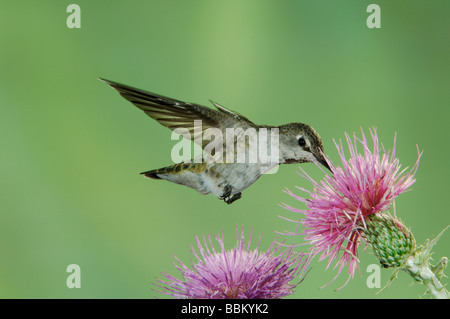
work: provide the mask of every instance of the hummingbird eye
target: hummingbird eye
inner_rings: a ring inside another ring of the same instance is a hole
[[[306,144],[306,142],[304,138],[302,137],[300,137],[298,141],[298,144],[302,147],[304,147]]]

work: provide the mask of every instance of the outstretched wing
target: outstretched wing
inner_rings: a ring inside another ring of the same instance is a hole
[[[225,136],[225,129],[231,127],[243,127],[254,126],[254,124],[241,115],[211,101],[218,110],[214,110],[197,104],[184,102],[135,88],[115,82],[99,78],[102,81],[106,83],[119,92],[121,96],[132,103],[152,118],[156,120],[161,124],[173,130],[180,129],[186,129],[190,132],[189,138],[203,147],[210,142],[198,137],[199,133],[203,134],[209,128],[216,128],[222,131],[223,136]]]

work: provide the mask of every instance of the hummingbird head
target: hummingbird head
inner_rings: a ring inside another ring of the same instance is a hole
[[[322,153],[323,151],[323,143],[318,133],[309,125],[301,123],[290,123],[285,125],[279,126],[280,156],[280,163],[291,163],[318,162],[331,171],[331,170]]]

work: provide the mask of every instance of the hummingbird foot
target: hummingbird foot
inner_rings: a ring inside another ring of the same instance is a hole
[[[224,192],[220,197],[219,195],[219,199],[226,201],[230,196],[232,191],[232,187],[230,185],[226,185],[224,188]]]
[[[220,196],[219,195],[219,199],[224,200],[225,203],[230,204],[237,200],[241,198],[242,195],[241,192],[235,194],[231,196],[232,191],[232,187],[230,185],[226,185],[224,189],[224,193]]]
[[[232,197],[224,200],[227,204],[230,204],[237,200],[241,198],[242,195],[240,191],[239,193],[234,194]]]

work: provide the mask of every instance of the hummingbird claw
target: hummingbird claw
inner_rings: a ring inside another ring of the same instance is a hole
[[[225,203],[230,204],[237,200],[241,198],[242,195],[241,192],[235,194],[231,196],[232,191],[232,187],[230,185],[226,185],[224,189],[224,193],[220,196],[219,195],[219,199],[223,200]]]
[[[224,193],[220,196],[219,195],[219,199],[226,201],[230,196],[232,191],[232,187],[230,185],[226,185],[224,189]]]
[[[239,193],[234,194],[232,197],[224,200],[227,204],[230,204],[237,200],[241,198],[242,195],[240,191]]]

